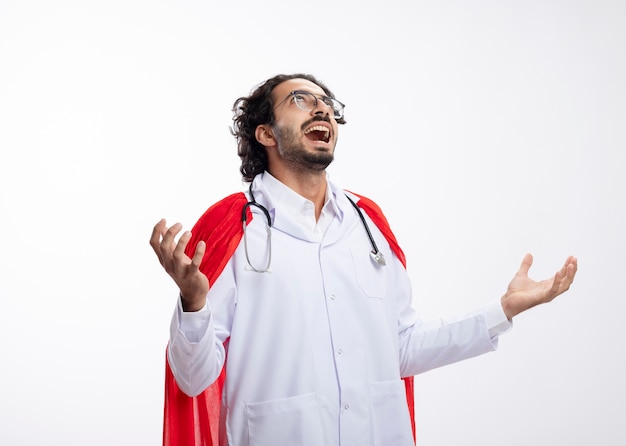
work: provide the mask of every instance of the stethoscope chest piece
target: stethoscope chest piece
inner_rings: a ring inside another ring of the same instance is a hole
[[[366,231],[368,237],[372,246],[372,250],[370,252],[370,257],[379,265],[384,266],[386,265],[386,261],[383,255],[379,250],[370,231],[369,227],[366,221],[362,212],[356,203],[346,194],[346,196],[356,211]]]
[[[370,257],[378,264],[382,266],[386,265],[386,263],[385,259],[383,255],[380,251],[376,251],[372,250],[371,252],[370,250]]]

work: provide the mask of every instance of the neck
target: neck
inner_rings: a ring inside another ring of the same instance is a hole
[[[326,171],[314,172],[294,172],[293,170],[275,171],[268,171],[271,175],[298,194],[314,203],[316,220],[318,219],[325,201],[327,185]]]

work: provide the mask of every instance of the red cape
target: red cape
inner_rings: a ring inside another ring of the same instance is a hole
[[[196,397],[189,397],[179,389],[166,359],[163,446],[219,446],[226,432],[220,432],[220,416],[222,389],[225,379],[225,368],[216,381]],[[211,206],[201,217],[192,229],[192,237],[187,246],[187,255],[192,256],[198,241],[202,240],[206,241],[206,251],[200,267],[201,271],[208,277],[210,283],[214,283],[235,251],[243,235],[241,213],[244,205],[248,200],[242,192],[231,195]],[[393,251],[406,268],[405,257],[380,208],[373,201],[355,194],[359,199],[357,203],[368,215],[384,235]],[[415,440],[414,397],[413,377],[404,378],[407,400],[414,440]],[[252,214],[248,211],[248,224],[252,219]]]

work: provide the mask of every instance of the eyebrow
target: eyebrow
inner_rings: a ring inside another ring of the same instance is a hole
[[[316,96],[320,96],[326,98],[332,98],[325,93],[319,94],[312,91],[301,89],[296,89],[298,90],[294,90],[289,93],[291,95],[295,93],[301,93],[299,92],[308,93]]]

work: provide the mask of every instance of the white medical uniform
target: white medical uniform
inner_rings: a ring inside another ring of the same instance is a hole
[[[370,230],[388,263],[382,267],[368,255],[372,248],[363,224],[342,190],[330,182],[322,214],[316,223],[313,204],[266,173],[254,179],[253,188],[255,200],[267,208],[272,218],[271,265],[266,273],[252,271],[246,258],[243,239],[219,278],[211,285],[206,308],[197,312],[183,312],[179,301],[172,319],[168,356],[173,373],[181,390],[192,396],[200,393],[218,377],[225,359],[224,342],[228,339],[227,375],[222,402],[226,417],[228,444],[232,446],[317,446],[414,445],[402,378],[494,350],[497,346],[497,336],[510,326],[498,300],[475,314],[450,322],[436,321],[429,323],[420,320],[412,307],[411,287],[406,270],[391,250],[383,235],[365,213]],[[264,214],[253,209],[255,214],[247,230],[247,242],[250,260],[257,269],[265,266],[269,247]]]

